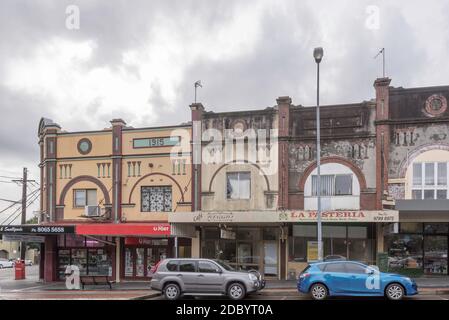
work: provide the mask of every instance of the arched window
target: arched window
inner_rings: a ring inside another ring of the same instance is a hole
[[[448,190],[449,184],[449,151],[443,150],[429,150],[417,156],[408,167],[406,177],[406,198],[411,199],[449,199],[449,194]]]
[[[360,207],[360,185],[357,177],[351,169],[343,164],[335,163],[328,163],[321,165],[321,182],[322,210],[358,210]],[[317,185],[318,179],[316,167],[307,178],[304,189],[304,208],[307,210],[317,210],[317,196],[318,192]]]

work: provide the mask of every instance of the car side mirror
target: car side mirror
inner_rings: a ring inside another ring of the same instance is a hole
[[[375,273],[375,270],[374,269],[370,269],[368,273],[369,274],[371,275]]]

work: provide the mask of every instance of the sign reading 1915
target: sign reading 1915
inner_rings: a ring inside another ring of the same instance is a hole
[[[178,145],[180,141],[180,137],[178,136],[172,136],[170,137],[163,137],[145,138],[141,138],[133,139],[133,148],[144,148],[157,147],[174,146]]]

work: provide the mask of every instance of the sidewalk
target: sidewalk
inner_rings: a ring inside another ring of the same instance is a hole
[[[86,286],[84,290],[67,290],[64,282],[44,283],[26,279],[27,280],[4,280],[0,282],[0,300],[87,300],[91,299],[98,300],[137,300],[153,298],[161,294],[149,288],[149,282],[137,281],[126,281],[114,284],[111,291],[108,286]],[[423,277],[416,279],[419,289],[420,294],[428,295],[435,294],[449,294],[449,277]],[[277,280],[268,280],[265,289],[257,293],[264,296],[293,296],[298,294],[296,287],[296,281],[292,280],[283,281]]]

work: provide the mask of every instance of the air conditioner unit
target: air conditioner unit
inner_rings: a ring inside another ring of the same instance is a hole
[[[100,216],[100,207],[98,206],[85,206],[85,216],[90,217],[96,217]]]

